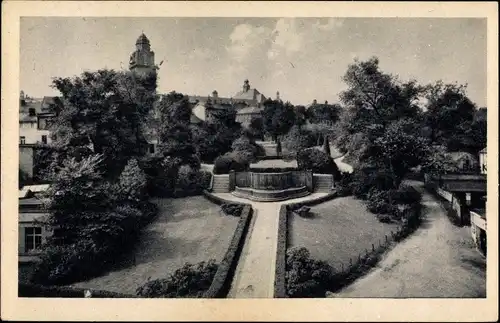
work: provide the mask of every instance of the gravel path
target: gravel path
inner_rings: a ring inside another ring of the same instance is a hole
[[[253,204],[253,216],[243,249],[238,264],[229,294],[228,298],[273,298],[276,254],[278,229],[278,214],[281,205],[301,201],[317,198],[326,195],[326,193],[315,193],[302,198],[293,199],[282,202],[256,202],[241,198],[238,198],[229,193],[221,193],[216,195],[222,198],[238,202]]]
[[[422,225],[415,233],[392,249],[374,270],[331,297],[338,297],[353,298],[357,297],[424,298],[471,298],[486,297],[486,259],[474,248],[469,227],[458,228],[451,224],[439,202],[425,191],[423,196],[424,212],[424,220]],[[421,182],[417,188],[423,191]]]

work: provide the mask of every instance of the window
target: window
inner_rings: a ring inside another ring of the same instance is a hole
[[[155,152],[155,145],[153,144],[149,144],[149,153],[154,154]]]
[[[20,144],[25,144],[26,143],[25,136],[20,136]]]
[[[29,108],[29,116],[36,116],[36,112],[35,108]]]
[[[42,236],[41,227],[26,227],[25,230],[25,251],[27,252],[38,249],[41,246],[42,242]]]
[[[43,144],[47,144],[47,135],[42,135],[42,142]]]

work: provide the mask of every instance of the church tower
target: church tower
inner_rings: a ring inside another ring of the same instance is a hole
[[[129,68],[132,72],[144,75],[150,72],[156,72],[156,68],[154,60],[154,53],[151,49],[149,40],[143,32],[139,37],[136,42],[136,50],[131,54],[129,64]]]

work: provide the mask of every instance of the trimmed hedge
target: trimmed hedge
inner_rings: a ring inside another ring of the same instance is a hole
[[[50,287],[39,285],[34,284],[18,283],[18,297],[32,297],[55,298],[84,298],[84,293],[87,289],[91,292],[91,298],[137,298],[137,295],[130,295],[100,290],[95,290],[81,288],[77,288],[61,286],[50,286]]]
[[[286,287],[286,258],[287,244],[288,232],[287,228],[288,224],[288,209],[287,205],[282,205],[279,212],[278,227],[278,239],[277,244],[276,265],[275,270],[274,293],[274,298],[287,298]]]
[[[331,192],[326,195],[315,199],[314,199],[302,202],[295,203],[289,204],[288,205],[289,210],[295,210],[300,208],[304,206],[313,206],[333,199],[339,196],[336,191]]]
[[[243,206],[237,226],[229,247],[224,258],[219,265],[213,281],[208,291],[204,295],[205,298],[225,298],[230,288],[231,284],[245,240],[253,213],[253,210],[250,204],[239,203],[221,198],[205,190],[202,192],[206,198],[213,203],[221,206],[229,204]]]
[[[231,286],[232,281],[244,243],[249,227],[253,212],[253,210],[250,205],[244,205],[240,218],[235,231],[229,247],[224,258],[219,265],[216,274],[208,291],[204,295],[205,298],[225,298]]]
[[[322,197],[303,202],[282,205],[279,212],[278,227],[278,235],[277,248],[275,272],[274,293],[274,298],[287,298],[286,285],[286,259],[288,232],[288,214],[294,210],[298,209],[304,206],[313,206],[333,199],[338,196],[336,192],[332,192]]]

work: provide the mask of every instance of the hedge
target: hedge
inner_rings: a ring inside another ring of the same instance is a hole
[[[288,207],[290,210],[294,210],[299,208],[303,206],[313,206],[333,199],[339,196],[337,192],[333,190],[333,192],[327,194],[327,195],[313,199],[307,201],[289,204],[288,203]]]
[[[274,292],[274,298],[287,298],[286,285],[286,262],[287,240],[287,233],[288,229],[287,227],[288,209],[287,205],[282,205],[279,210],[278,229],[278,239],[277,244],[276,265],[275,271]]]
[[[239,203],[221,198],[205,190],[202,192],[207,199],[217,205],[232,204],[243,205],[243,209],[240,216],[235,232],[224,258],[219,265],[213,281],[208,291],[204,295],[205,298],[222,298],[226,297],[229,291],[231,284],[245,240],[253,213],[253,210],[250,204]]]
[[[205,298],[225,298],[229,291],[231,284],[245,240],[249,227],[253,212],[253,210],[250,205],[245,205],[242,212],[234,234],[229,247],[224,258],[220,263],[211,285],[208,291],[204,295]]]
[[[84,294],[86,290],[90,290],[92,298],[137,298],[137,295],[132,295],[117,293],[108,291],[98,290],[94,290],[81,288],[77,288],[62,286],[50,286],[50,287],[39,285],[34,284],[18,283],[18,297],[33,297],[56,298],[85,298]]]

